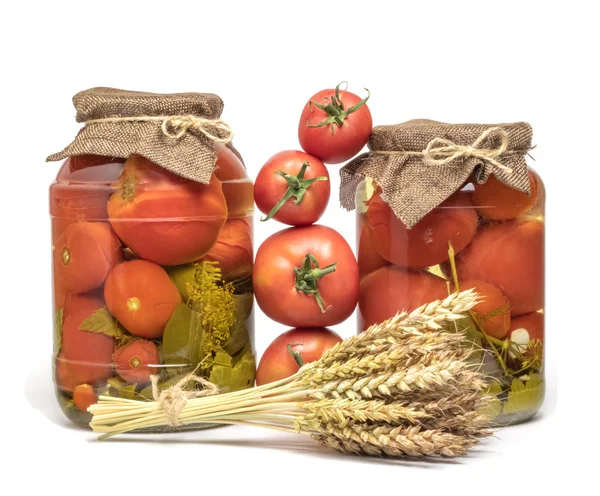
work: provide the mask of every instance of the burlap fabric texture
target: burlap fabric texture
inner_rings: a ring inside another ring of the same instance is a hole
[[[225,143],[237,154],[230,143],[232,135],[231,129],[220,118],[224,103],[218,95],[206,93],[157,94],[99,87],[82,91],[73,97],[73,103],[76,109],[76,121],[86,124],[79,132],[73,142],[60,152],[49,156],[48,161],[61,160],[69,156],[89,154],[126,158],[133,154],[141,155],[160,166],[182,177],[207,184],[215,167],[216,160],[215,141]]]
[[[479,184],[485,183],[491,173],[503,183],[517,190],[530,193],[527,166],[524,156],[531,148],[532,130],[529,124],[522,122],[506,124],[450,124],[427,120],[412,120],[401,124],[375,127],[369,142],[370,151],[357,157],[341,169],[340,199],[342,206],[349,210],[355,208],[355,195],[358,184],[366,177],[372,178],[381,189],[383,198],[408,228],[412,227],[428,213],[457,191],[471,176]]]

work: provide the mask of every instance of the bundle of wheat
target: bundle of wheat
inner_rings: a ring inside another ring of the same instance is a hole
[[[293,376],[270,384],[225,394],[214,394],[215,388],[203,378],[188,376],[181,383],[161,392],[155,387],[155,401],[147,402],[104,396],[88,410],[94,415],[90,426],[104,437],[140,429],[163,426],[178,426],[201,423],[253,425],[308,435],[317,441],[337,450],[355,454],[398,456],[462,456],[481,438],[490,435],[485,409],[492,399],[486,392],[485,377],[477,369],[472,343],[462,334],[453,331],[453,323],[462,318],[477,303],[477,296],[472,290],[453,294],[441,301],[434,301],[410,313],[402,313],[334,346],[320,360],[305,365]],[[183,387],[193,379],[201,386],[201,390],[187,390]]]

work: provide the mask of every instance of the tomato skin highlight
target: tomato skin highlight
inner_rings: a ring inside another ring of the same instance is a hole
[[[321,358],[324,353],[342,340],[338,334],[327,328],[296,328],[287,331],[280,335],[267,347],[261,358],[256,375],[256,382],[257,386],[283,379],[296,373],[299,369],[299,365],[289,352],[287,345],[291,345],[293,351],[300,354],[304,363],[312,362]]]
[[[269,158],[259,172],[254,185],[254,195],[256,204],[260,211],[267,215],[286,193],[289,185],[285,178],[276,173],[280,171],[291,176],[296,176],[305,162],[310,163],[303,177],[307,180],[325,176],[328,180],[317,180],[310,185],[299,204],[294,203],[294,198],[289,198],[275,214],[273,218],[285,224],[296,226],[310,225],[318,221],[326,209],[330,196],[330,186],[329,173],[321,160],[304,152],[293,150],[287,150],[278,153]]]
[[[259,248],[255,259],[253,282],[256,300],[261,309],[273,320],[292,327],[321,327],[338,324],[351,315],[357,303],[359,281],[358,266],[352,250],[342,236],[333,229],[320,225],[284,229],[267,238]],[[312,254],[319,263],[321,269],[337,262],[336,271],[325,275],[318,281],[318,290],[328,311],[322,312],[314,295],[309,295],[296,289],[296,278],[294,270],[302,265],[307,254]]]
[[[298,128],[298,134],[300,145],[304,151],[321,159],[324,163],[333,164],[341,163],[355,156],[366,144],[371,134],[373,125],[371,113],[367,105],[363,105],[355,112],[348,115],[341,125],[333,124],[333,131],[329,124],[322,127],[308,127],[317,125],[328,119],[329,115],[310,102],[316,102],[326,105],[335,94],[336,89],[325,89],[312,96],[303,108]],[[355,94],[344,90],[339,90],[339,96],[346,110],[362,101],[362,98]]]

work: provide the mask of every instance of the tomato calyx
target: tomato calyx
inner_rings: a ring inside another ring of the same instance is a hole
[[[288,344],[287,346],[287,350],[294,360],[298,365],[301,368],[305,363],[301,354],[301,353],[294,350],[293,347],[301,345],[303,343],[296,343],[292,344]]]
[[[335,88],[335,92],[333,96],[329,98],[325,98],[326,104],[322,104],[313,100],[309,102],[309,107],[315,106],[328,114],[328,118],[317,124],[311,125],[307,123],[307,127],[312,128],[319,128],[328,125],[331,127],[331,134],[335,135],[335,125],[341,127],[348,116],[358,110],[367,102],[370,97],[370,92],[366,87],[367,96],[359,102],[346,110],[339,94],[339,89],[342,83],[339,83]]]
[[[123,202],[127,202],[131,200],[135,196],[136,186],[136,182],[134,174],[129,174],[123,179],[119,185],[118,190],[120,196]]]
[[[288,188],[285,194],[266,216],[261,218],[261,221],[266,221],[274,217],[281,207],[291,198],[295,198],[294,203],[296,205],[300,205],[309,187],[316,181],[326,181],[329,179],[325,176],[319,176],[315,178],[305,179],[306,170],[310,165],[308,161],[305,161],[301,167],[297,175],[292,175],[280,170],[273,172],[284,178],[288,184]]]
[[[295,289],[302,292],[307,295],[314,296],[322,313],[324,313],[332,307],[330,305],[326,307],[318,289],[318,281],[326,275],[336,271],[337,262],[321,269],[317,260],[313,255],[309,253],[305,257],[300,267],[295,267],[294,272],[296,279]]]

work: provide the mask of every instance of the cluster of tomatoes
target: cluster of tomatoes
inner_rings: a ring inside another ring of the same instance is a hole
[[[293,328],[279,336],[265,351],[257,370],[256,383],[260,385],[290,376],[304,363],[319,359],[325,351],[341,341],[341,337],[326,327],[343,322],[352,314],[357,304],[359,288],[359,269],[353,251],[343,237],[332,228],[315,224],[325,211],[330,197],[329,173],[324,164],[336,164],[350,159],[364,147],[372,131],[372,117],[364,99],[337,86],[335,89],[325,90],[314,95],[305,106],[300,119],[298,131],[300,144],[304,152],[294,150],[277,153],[264,164],[255,181],[255,203],[265,215],[262,220],[274,219],[293,227],[281,230],[264,241],[256,254],[253,277],[253,285],[257,303],[266,315],[275,321]]]
[[[125,383],[138,386],[147,384],[160,362],[160,345],[165,328],[178,305],[185,303],[182,292],[170,275],[171,269],[209,260],[218,262],[223,280],[249,277],[252,271],[252,248],[251,225],[248,216],[253,208],[253,189],[242,163],[230,149],[219,145],[216,171],[207,185],[185,180],[138,155],[133,155],[126,160],[95,156],[73,156],[65,162],[50,193],[53,239],[54,302],[57,319],[55,378],[58,389],[73,400],[76,407],[83,411],[96,400],[97,391],[115,374]]]
[[[400,310],[410,311],[430,301],[447,297],[449,290],[474,288],[482,300],[473,310],[480,328],[490,337],[497,340],[511,339],[512,333],[527,331],[527,340],[543,340],[544,256],[543,187],[538,174],[529,170],[530,194],[522,193],[503,184],[492,175],[485,184],[468,183],[425,217],[411,229],[407,229],[381,197],[381,191],[376,185],[359,218],[359,237],[358,260],[361,275],[359,308],[362,329],[393,316]]]

